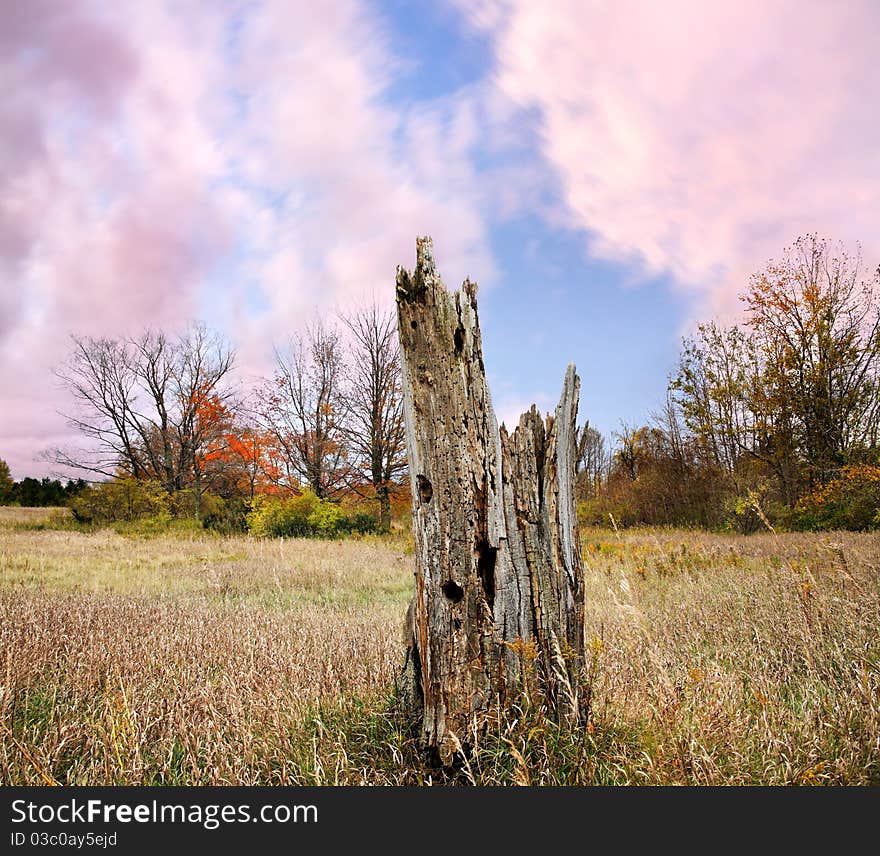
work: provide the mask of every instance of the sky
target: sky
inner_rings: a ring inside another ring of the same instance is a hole
[[[880,262],[880,4],[877,0],[734,2],[530,2],[526,0],[323,0],[226,0],[120,3],[44,0],[0,0],[0,454],[17,478],[58,472],[40,453],[77,442],[63,415],[72,405],[51,372],[67,355],[70,335],[119,336],[202,320],[233,341],[244,381],[270,373],[273,348],[313,319],[371,299],[392,306],[396,265],[414,266],[416,235],[431,234],[439,270],[450,288],[469,277],[479,283],[485,360],[497,411],[509,424],[533,402],[548,411],[558,399],[565,365],[575,361],[582,379],[580,415],[609,435],[622,421],[642,422],[661,405],[683,336],[702,320],[736,321],[746,280],[802,233],[815,232],[860,250],[869,268]]]

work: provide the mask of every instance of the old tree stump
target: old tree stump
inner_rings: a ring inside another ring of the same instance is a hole
[[[420,720],[421,742],[447,766],[466,745],[475,716],[502,707],[519,696],[526,681],[535,677],[547,702],[561,718],[578,718],[577,676],[583,656],[583,570],[580,556],[574,490],[576,428],[579,382],[574,366],[568,367],[556,413],[543,419],[533,405],[511,434],[497,424],[485,375],[475,285],[466,279],[460,291],[449,293],[437,272],[430,238],[417,239],[417,261],[413,273],[397,268],[397,302],[416,557],[415,592],[407,617],[408,652],[398,688],[404,705]]]

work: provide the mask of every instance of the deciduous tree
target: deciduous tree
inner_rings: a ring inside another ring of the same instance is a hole
[[[880,268],[871,280],[864,277],[859,253],[850,254],[841,246],[833,247],[815,235],[806,235],[787,248],[780,262],[773,262],[753,277],[743,298],[748,312],[748,324],[765,364],[763,388],[770,393],[770,405],[791,413],[791,428],[805,464],[809,483],[827,481],[846,461],[849,453],[860,447],[876,446],[880,405]]]
[[[395,316],[391,313],[382,313],[374,303],[342,318],[351,336],[350,355],[347,368],[348,417],[345,434],[351,457],[352,487],[358,492],[366,482],[378,501],[380,525],[385,529],[390,525],[391,515],[390,495],[394,486],[399,484],[406,471],[406,442],[401,384],[400,356]]]
[[[343,351],[338,331],[317,320],[303,335],[294,336],[285,352],[276,351],[276,366],[273,378],[263,386],[257,397],[256,411],[262,427],[272,437],[279,460],[279,482],[295,489],[306,484],[320,499],[330,497],[345,484],[349,475],[345,432],[348,404],[344,395]]]
[[[73,337],[70,356],[56,373],[75,401],[75,409],[68,414],[68,421],[88,441],[83,449],[54,451],[52,458],[61,465],[113,479],[121,470],[137,479],[152,479],[161,483],[169,493],[192,486],[200,496],[204,457],[219,430],[208,414],[232,407],[233,392],[228,379],[234,363],[234,352],[219,335],[196,323],[172,340],[161,332],[148,331],[136,337],[123,339]]]
[[[595,497],[601,488],[607,476],[610,460],[605,439],[602,433],[590,425],[588,419],[579,431],[577,440],[576,463],[578,492],[581,497]]]
[[[742,297],[747,310],[747,323],[724,329],[713,323],[701,326],[695,336],[685,340],[677,373],[670,386],[688,428],[714,463],[729,476],[736,490],[750,489],[754,481],[769,478],[776,484],[779,499],[791,508],[804,491],[833,477],[842,465],[876,454],[880,416],[880,270],[871,279],[863,276],[860,258],[813,235],[803,237],[752,278]]]

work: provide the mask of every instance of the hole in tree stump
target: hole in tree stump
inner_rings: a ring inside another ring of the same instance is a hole
[[[430,481],[423,475],[419,474],[417,477],[417,488],[420,499],[423,504],[430,502],[433,496],[433,488]]]
[[[464,344],[464,332],[463,328],[459,326],[456,329],[454,333],[454,343],[455,351],[458,355],[462,352]]]
[[[477,564],[477,574],[482,584],[487,604],[490,610],[494,608],[495,585],[494,575],[497,555],[497,548],[490,546],[488,542],[484,539],[477,542],[475,549]]]
[[[410,324],[412,329],[417,329],[419,323],[415,320],[411,320]]]
[[[457,603],[461,601],[464,595],[464,589],[452,580],[450,580],[442,584],[441,588],[446,598],[455,603]]]

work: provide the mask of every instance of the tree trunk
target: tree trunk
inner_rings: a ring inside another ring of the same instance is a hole
[[[534,407],[522,416],[513,434],[498,428],[485,375],[477,310],[476,285],[466,280],[459,292],[449,293],[436,272],[430,238],[417,239],[417,263],[413,274],[397,269],[397,303],[416,556],[415,593],[407,618],[409,645],[399,688],[402,702],[421,720],[421,740],[447,766],[466,745],[474,716],[516,700],[528,680],[541,686],[547,702],[560,716],[573,719],[578,715],[578,678],[583,656],[583,573],[579,549],[574,488],[578,378],[572,365],[566,372],[561,400],[553,416],[542,419]]]
[[[381,482],[376,489],[379,506],[379,528],[383,531],[389,531],[391,524],[391,511],[389,487],[387,482]]]
[[[194,492],[195,500],[195,517],[197,521],[201,521],[202,492],[201,475],[200,465],[196,461],[194,468],[194,476],[195,488]]]

